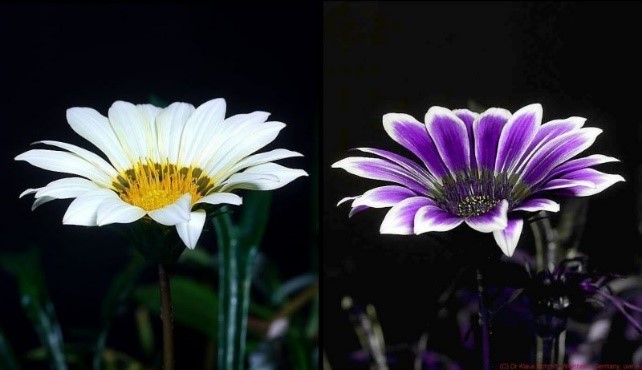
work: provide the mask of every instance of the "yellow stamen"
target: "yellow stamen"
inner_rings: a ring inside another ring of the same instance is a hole
[[[150,162],[137,164],[132,168],[124,172],[111,184],[125,202],[142,208],[147,211],[155,210],[171,204],[185,194],[192,194],[191,203],[193,204],[204,196],[211,187],[210,179],[204,175],[201,169],[194,167],[184,167],[180,168],[172,164],[161,164]]]

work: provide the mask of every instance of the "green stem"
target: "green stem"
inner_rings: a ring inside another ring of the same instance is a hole
[[[159,264],[158,267],[160,288],[162,308],[161,309],[161,313],[163,337],[163,370],[174,370],[174,355],[173,332],[173,318],[171,296],[171,291],[169,277],[163,264]]]
[[[218,369],[225,370],[243,370],[245,357],[248,313],[249,307],[252,269],[257,251],[256,247],[246,248],[241,247],[234,243],[220,243],[219,248],[220,265],[219,270],[219,333]]]

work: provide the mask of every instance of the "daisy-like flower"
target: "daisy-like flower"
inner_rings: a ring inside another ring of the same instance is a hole
[[[304,170],[287,168],[271,162],[284,158],[302,156],[298,153],[284,149],[252,154],[274,140],[285,124],[268,120],[269,113],[259,111],[225,118],[225,99],[213,99],[196,108],[190,104],[176,102],[163,109],[147,104],[139,105],[118,101],[111,106],[107,118],[92,108],[72,108],[67,110],[67,120],[74,131],[94,145],[106,156],[107,160],[92,152],[71,144],[55,141],[41,141],[37,143],[56,147],[63,150],[32,149],[14,158],[47,170],[75,175],[50,182],[44,187],[27,190],[20,195],[35,194],[34,208],[53,199],[74,198],[63,218],[63,224],[91,226],[134,222],[142,218],[148,218],[162,225],[175,226],[179,236],[187,247],[194,248],[201,234],[206,217],[203,204],[225,204],[240,205],[243,199],[232,192],[237,189],[270,190],[282,187],[300,176],[308,176]]]
[[[582,128],[585,118],[575,117],[542,123],[542,107],[537,103],[522,108],[512,114],[505,109],[491,108],[478,115],[466,109],[450,110],[440,107],[430,107],[425,117],[425,124],[406,114],[390,113],[383,116],[384,129],[392,139],[409,150],[421,160],[423,166],[402,156],[381,149],[357,148],[362,152],[372,154],[377,157],[349,157],[332,164],[333,168],[341,168],[357,176],[396,183],[372,189],[359,196],[343,198],[339,204],[352,200],[351,216],[365,209],[392,207],[386,215],[379,230],[383,234],[416,234],[451,230],[463,223],[482,233],[492,232],[497,243],[505,255],[512,256],[522,231],[524,215],[529,212],[543,211],[558,212],[560,205],[549,198],[560,196],[589,196],[600,192],[618,181],[625,181],[621,176],[602,173],[589,167],[618,160],[601,154],[572,159],[590,146],[601,132],[599,128]]]

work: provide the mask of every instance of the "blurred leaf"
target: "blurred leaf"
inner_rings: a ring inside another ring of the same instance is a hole
[[[157,94],[151,93],[148,98],[149,104],[151,104],[157,107],[159,107],[163,108],[167,106],[168,105],[166,101],[158,96]]]
[[[154,348],[154,334],[152,329],[150,317],[149,310],[141,306],[136,309],[136,322],[142,349],[145,355],[149,357],[151,356]]]
[[[63,348],[64,344],[61,330],[56,317],[54,307],[49,298],[46,288],[39,250],[34,247],[18,252],[0,254],[0,266],[16,277],[21,298],[21,304],[23,309],[35,328],[41,343],[47,350],[52,368],[56,370],[67,370]]]
[[[118,311],[122,308],[129,297],[134,286],[145,266],[145,260],[138,254],[133,254],[131,259],[126,268],[113,279],[102,305],[102,313],[103,325],[97,339],[93,363],[93,370],[100,370],[102,365],[101,356],[106,344],[107,337],[114,317],[117,315]]]
[[[310,316],[307,324],[306,331],[306,335],[308,338],[312,338],[318,334],[319,326],[319,292],[317,291],[314,299]]]
[[[257,270],[253,278],[254,287],[260,292],[261,292],[266,300],[271,302],[274,292],[278,289],[281,284],[279,277],[278,267],[266,256],[259,251],[256,258],[255,266]]]
[[[7,340],[5,335],[2,329],[0,327],[0,369],[9,370],[20,370],[18,363],[12,348]]]
[[[172,278],[170,282],[175,322],[200,332],[206,335],[210,338],[216,338],[217,334],[217,318],[218,296],[210,287],[206,285],[185,277],[177,276]],[[134,294],[135,299],[155,314],[160,314],[160,293],[159,288],[156,284],[141,286],[135,289]]]
[[[273,304],[277,305],[281,305],[288,296],[316,283],[317,279],[316,274],[308,273],[307,274],[303,274],[293,278],[284,283],[273,293],[272,300]]]
[[[114,278],[103,302],[102,311],[103,320],[111,320],[112,318],[117,312],[129,295],[136,281],[139,277],[145,266],[145,261],[139,254],[133,254],[128,266]]]
[[[259,245],[262,239],[269,219],[271,199],[271,193],[260,191],[248,191],[243,198],[244,204],[242,210],[241,218],[238,225],[239,235],[245,248],[250,248]]]
[[[310,366],[307,354],[308,352],[304,344],[306,341],[294,330],[290,330],[286,337],[286,344],[288,349],[288,353],[290,358],[293,369],[302,370],[309,370]]]
[[[182,263],[189,264],[201,267],[212,268],[218,268],[218,262],[216,256],[212,254],[203,248],[197,248],[192,250],[186,250],[181,256],[179,260]]]

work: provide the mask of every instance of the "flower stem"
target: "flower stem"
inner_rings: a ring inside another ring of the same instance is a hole
[[[480,266],[477,270],[478,295],[479,303],[479,323],[481,330],[482,357],[484,370],[490,370],[490,334],[488,310],[485,304],[485,291],[482,271]]]
[[[169,276],[167,273],[165,265],[159,263],[158,267],[161,299],[161,313],[163,337],[163,370],[174,370],[174,355],[173,332],[173,319],[171,295]]]
[[[257,246],[245,247],[239,244],[234,233],[234,226],[215,218],[215,224],[220,235],[219,248],[219,305],[218,318],[219,322],[218,339],[218,370],[241,370],[245,368],[245,353],[252,269],[258,250]]]

